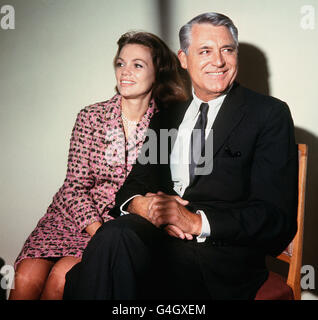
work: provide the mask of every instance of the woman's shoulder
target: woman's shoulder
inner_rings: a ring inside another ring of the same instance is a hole
[[[121,96],[117,94],[111,98],[107,100],[99,102],[86,106],[85,107],[81,109],[79,113],[82,114],[91,119],[94,118],[101,118],[105,119],[113,117],[113,116],[119,112],[120,112],[120,108]]]
[[[95,103],[87,106],[82,109],[82,111],[92,113],[97,113],[106,111],[110,109],[116,108],[120,108],[120,106],[121,96],[117,94],[111,98],[107,100]]]

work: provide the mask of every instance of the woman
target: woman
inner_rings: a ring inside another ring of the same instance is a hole
[[[118,48],[114,63],[117,85],[117,94],[109,100],[89,106],[79,112],[72,134],[69,152],[67,175],[63,185],[54,197],[47,212],[26,241],[16,261],[15,288],[11,290],[9,299],[62,299],[66,272],[81,260],[82,253],[90,239],[101,225],[113,218],[107,214],[115,203],[115,194],[123,184],[130,171],[143,142],[151,117],[159,110],[159,106],[167,104],[173,101],[186,99],[185,85],[181,80],[177,58],[157,36],[143,32],[125,33],[117,42]]]

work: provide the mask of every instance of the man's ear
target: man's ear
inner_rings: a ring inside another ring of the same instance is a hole
[[[187,57],[185,53],[180,49],[178,52],[178,56],[180,63],[182,67],[182,68],[187,69]]]

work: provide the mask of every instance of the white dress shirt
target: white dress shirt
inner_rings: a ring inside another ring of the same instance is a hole
[[[193,99],[189,106],[179,127],[177,137],[170,156],[170,168],[174,189],[179,196],[182,197],[186,189],[189,185],[189,158],[191,134],[199,115],[200,106],[204,101],[200,100],[193,91]],[[205,132],[205,138],[207,138],[210,132],[215,119],[226,96],[226,94],[224,94],[215,99],[207,102],[209,104],[209,108],[207,116],[207,124]],[[211,235],[211,228],[205,214],[202,210],[199,210],[195,213],[201,214],[202,222],[201,234],[197,236],[197,242],[204,242],[206,238]],[[122,204],[120,208],[122,214],[126,214],[130,213],[123,209],[126,204],[138,195],[135,195]]]
[[[189,162],[190,144],[191,134],[199,116],[200,105],[205,101],[200,100],[193,91],[193,99],[186,112],[178,130],[178,134],[170,156],[170,166],[172,179],[174,186],[174,190],[182,197],[186,189],[189,185]],[[209,106],[207,117],[207,124],[205,132],[205,138],[207,138],[210,133],[213,124],[223,102],[226,96],[225,94],[207,102]],[[211,229],[208,221],[203,211],[199,210],[196,213],[201,214],[202,222],[201,234],[197,238],[197,242],[203,242],[211,233]]]

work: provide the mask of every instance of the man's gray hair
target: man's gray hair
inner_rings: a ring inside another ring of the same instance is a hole
[[[238,41],[238,31],[236,27],[230,18],[222,14],[213,12],[201,14],[191,20],[180,29],[179,35],[180,47],[182,51],[188,54],[188,49],[190,45],[191,39],[191,32],[193,24],[208,23],[214,26],[224,26],[228,28],[235,42],[237,49],[239,44]]]

